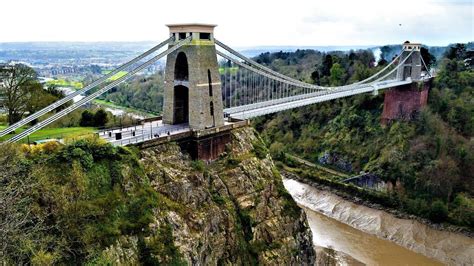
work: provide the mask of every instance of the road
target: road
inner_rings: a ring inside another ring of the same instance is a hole
[[[99,131],[97,135],[102,138],[116,146],[119,145],[123,146],[136,143],[143,142],[148,140],[157,138],[165,136],[169,136],[189,131],[190,129],[188,124],[181,124],[173,125],[163,124],[161,120],[158,121],[148,122],[142,125],[120,128]]]

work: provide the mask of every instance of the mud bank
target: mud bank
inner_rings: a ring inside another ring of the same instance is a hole
[[[436,230],[416,220],[398,218],[394,215],[387,212],[356,204],[330,192],[324,191],[313,187],[307,184],[291,179],[284,179],[284,185],[299,205],[322,214],[364,232],[393,242],[412,251],[437,260],[450,265],[474,265],[474,239],[457,233]]]

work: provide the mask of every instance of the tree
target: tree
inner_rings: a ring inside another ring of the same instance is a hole
[[[88,110],[83,111],[81,115],[80,126],[85,127],[92,127],[90,126],[97,127],[101,127],[105,126],[108,121],[108,115],[106,111],[102,109],[99,109],[94,113]]]
[[[94,122],[94,115],[91,111],[87,110],[86,110],[82,112],[80,123],[80,126],[84,127],[93,126]]]
[[[383,58],[382,58],[378,61],[377,65],[379,66],[383,66],[387,65],[388,62]]]
[[[37,239],[36,243],[41,242],[37,234],[45,229],[44,219],[35,213],[32,209],[33,196],[31,192],[37,188],[38,182],[28,174],[27,167],[23,153],[14,144],[4,144],[0,150],[0,179],[0,251],[0,262],[10,264],[4,260],[7,254],[10,258],[18,257],[21,249],[26,247],[25,243],[30,239]]]
[[[421,56],[422,58],[428,68],[429,68],[435,64],[436,62],[436,58],[431,54],[427,48],[423,47],[422,46],[420,50]]]
[[[280,160],[284,159],[284,154],[285,146],[281,143],[277,141],[271,144],[269,150],[272,157],[276,159]]]
[[[320,83],[320,75],[318,70],[316,70],[311,73],[311,78],[315,84],[319,85]]]
[[[389,46],[386,45],[380,48],[381,52],[381,59],[386,60],[389,56],[392,50]]]
[[[433,221],[438,223],[446,220],[448,216],[448,210],[446,204],[440,200],[435,200],[431,206],[431,209],[429,213],[429,218]]]
[[[368,67],[363,64],[359,61],[357,61],[354,66],[354,72],[351,78],[350,77],[351,82],[354,82],[363,80],[369,77],[370,75],[370,71]]]
[[[22,64],[15,65],[6,65],[0,66],[0,97],[2,100],[2,104],[8,111],[8,122],[10,125],[19,121],[27,109],[27,105],[29,98],[32,86],[37,86],[36,73],[32,68]]]
[[[59,89],[58,89],[57,85],[52,84],[54,85],[49,85],[46,89],[47,92],[52,95],[58,98],[63,98],[65,97],[65,93]]]
[[[454,59],[461,60],[465,58],[466,56],[466,45],[464,44],[458,43],[453,46],[449,47],[449,48],[445,54],[445,57],[452,60]]]
[[[99,127],[103,127],[108,121],[108,116],[106,111],[102,109],[99,109],[94,115],[94,126]]]
[[[344,70],[339,63],[336,63],[331,67],[330,72],[330,77],[331,85],[334,86],[339,86],[343,84],[344,80],[344,74],[345,76]]]
[[[328,76],[330,75],[330,71],[333,65],[333,60],[332,56],[328,54],[328,55],[325,56],[322,64],[321,73],[322,76]]]
[[[25,104],[26,111],[30,114],[34,113],[51,104],[59,99],[59,98],[49,93],[47,92],[49,91],[44,90],[42,85],[41,84],[36,82],[31,84],[29,90],[28,96]],[[31,124],[35,124],[38,120],[34,120]]]
[[[58,88],[57,86],[53,84],[54,85],[50,85],[46,88],[46,92],[55,97],[55,101],[56,101],[65,97],[66,96],[65,92],[59,89]],[[68,107],[73,104],[73,100],[71,100],[56,108],[55,107],[55,111],[58,112]]]

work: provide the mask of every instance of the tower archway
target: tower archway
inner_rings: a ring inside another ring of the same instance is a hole
[[[173,108],[174,118],[174,123],[176,124],[187,123],[189,122],[189,90],[186,86],[178,85],[174,87],[174,104]]]
[[[174,73],[175,75],[174,79],[180,81],[187,81],[189,80],[189,76],[188,61],[185,53],[183,52],[179,52],[176,58]]]

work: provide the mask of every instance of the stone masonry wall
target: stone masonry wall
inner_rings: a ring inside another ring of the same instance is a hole
[[[385,91],[384,106],[381,121],[384,125],[385,124],[392,120],[409,120],[427,104],[428,94],[430,86],[430,82],[419,82],[393,88]]]

